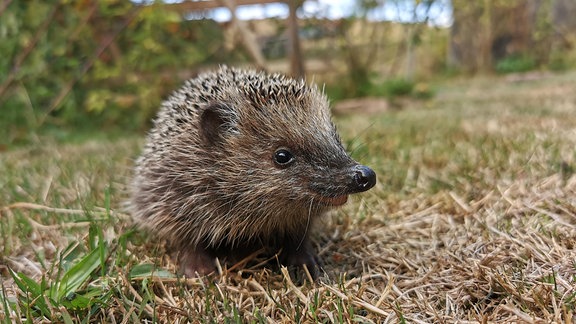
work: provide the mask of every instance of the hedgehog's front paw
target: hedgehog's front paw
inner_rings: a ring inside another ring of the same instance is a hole
[[[191,248],[180,251],[178,259],[179,263],[179,270],[181,274],[187,277],[196,277],[208,275],[215,272],[216,268],[215,261],[215,256],[205,249],[199,248],[193,249]]]
[[[281,263],[287,266],[290,272],[291,277],[295,278],[299,282],[303,282],[306,277],[303,271],[305,266],[313,280],[315,280],[319,277],[322,265],[320,260],[307,240],[297,249],[289,247],[285,247],[280,255],[280,259]]]

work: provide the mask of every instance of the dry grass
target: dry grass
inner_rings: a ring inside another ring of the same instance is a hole
[[[43,145],[4,153],[1,157],[0,201],[2,205],[0,231],[0,274],[1,278],[0,317],[4,322],[37,321],[136,322],[362,322],[366,323],[507,322],[576,322],[576,110],[575,73],[521,83],[511,83],[501,80],[484,80],[443,87],[436,101],[373,117],[356,116],[338,120],[343,138],[354,139],[348,143],[356,158],[378,171],[379,183],[374,190],[356,197],[343,209],[327,217],[315,239],[327,272],[317,283],[300,285],[292,281],[284,270],[275,272],[258,266],[222,274],[211,279],[183,281],[171,275],[174,268],[159,246],[131,230],[127,216],[120,211],[131,160],[138,150],[140,139],[126,139],[115,142],[93,142],[80,145]],[[74,291],[61,294],[52,293],[49,286],[62,287],[73,271],[85,267],[88,273]],[[102,251],[95,267],[88,266],[92,251]],[[19,287],[8,269],[21,273]]]

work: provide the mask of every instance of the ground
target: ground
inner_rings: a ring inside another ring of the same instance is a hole
[[[343,208],[325,217],[313,238],[324,264],[325,273],[316,283],[292,281],[284,268],[276,271],[256,265],[247,269],[222,269],[222,274],[211,278],[183,280],[174,276],[174,265],[150,235],[135,231],[122,207],[133,161],[143,143],[141,134],[113,140],[97,140],[74,144],[59,144],[44,138],[37,144],[7,151],[0,154],[0,278],[0,318],[5,322],[37,321],[92,322],[311,322],[414,323],[461,322],[576,322],[576,90],[576,72],[527,78],[492,77],[445,82],[438,85],[436,97],[429,101],[406,101],[399,107],[378,112],[339,115],[336,120],[345,143],[355,159],[373,168],[378,174],[378,185],[371,191],[357,195]]]

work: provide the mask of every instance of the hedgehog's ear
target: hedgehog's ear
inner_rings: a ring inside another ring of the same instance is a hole
[[[200,118],[200,123],[199,128],[202,139],[207,145],[216,145],[220,143],[226,135],[234,129],[234,122],[232,117],[230,114],[231,109],[227,105],[220,103],[211,103],[202,112]]]

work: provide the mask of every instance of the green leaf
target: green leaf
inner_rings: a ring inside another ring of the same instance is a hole
[[[143,278],[148,278],[152,276],[162,278],[176,278],[175,274],[163,269],[159,269],[153,264],[141,264],[133,267],[130,272],[129,277],[130,279]]]
[[[75,292],[84,284],[91,274],[101,263],[101,253],[100,249],[94,249],[65,273],[59,283],[56,296],[53,296],[55,300],[59,300]]]
[[[93,304],[100,303],[102,302],[102,297],[104,294],[104,289],[96,288],[82,294],[80,293],[72,293],[62,300],[62,304],[69,309],[86,309],[91,308]],[[100,298],[94,298],[98,296]]]

